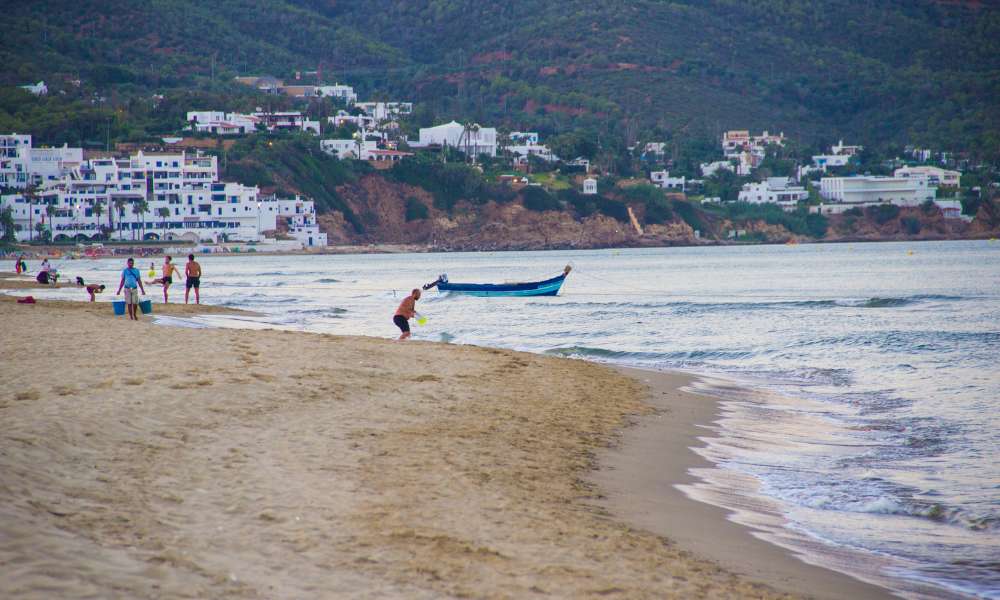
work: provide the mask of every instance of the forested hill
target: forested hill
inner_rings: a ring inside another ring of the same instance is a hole
[[[228,90],[232,75],[267,73],[288,78],[294,70],[321,69],[328,79],[354,84],[363,97],[417,100],[420,124],[443,118],[474,119],[486,124],[535,129],[547,134],[578,129],[610,134],[625,143],[653,135],[665,139],[710,138],[727,127],[780,130],[811,144],[843,137],[868,144],[905,143],[970,151],[994,159],[1000,150],[1000,12],[995,1],[865,0],[673,0],[609,0],[482,2],[475,0],[254,0],[92,1],[8,2],[0,48],[0,85],[79,79],[103,95],[127,95],[174,89]]]

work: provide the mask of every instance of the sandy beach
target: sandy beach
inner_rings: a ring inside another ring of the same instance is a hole
[[[752,571],[705,550],[733,539],[713,529],[700,536],[634,518],[636,511],[614,504],[620,495],[642,497],[643,485],[634,479],[604,479],[593,473],[609,448],[639,448],[626,425],[675,414],[664,409],[685,382],[681,375],[650,382],[592,363],[475,347],[273,331],[174,328],[111,317],[108,305],[45,301],[29,307],[0,300],[0,421],[0,596],[24,598],[139,597],[143,598],[474,597],[770,598],[812,594],[817,570],[834,586],[853,580],[802,564],[793,586],[781,572]],[[693,417],[679,409],[674,452],[656,457],[661,473],[683,475],[696,458],[682,446],[694,440]],[[726,520],[689,500],[673,508],[695,519]],[[211,308],[155,305],[160,314],[194,314]],[[636,474],[619,464],[612,473]]]

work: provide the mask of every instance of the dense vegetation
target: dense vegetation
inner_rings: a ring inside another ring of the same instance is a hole
[[[812,148],[843,138],[873,146],[906,143],[972,152],[974,156],[998,159],[1000,143],[1000,13],[979,2],[842,0],[834,5],[806,0],[769,0],[749,3],[736,0],[578,0],[569,4],[530,0],[513,3],[486,3],[469,0],[371,0],[362,4],[321,0],[219,0],[209,3],[183,0],[137,3],[124,0],[69,2],[63,1],[20,2],[5,11],[5,34],[0,42],[0,86],[47,80],[55,96],[32,109],[8,94],[0,95],[0,129],[30,130],[47,142],[96,142],[167,133],[179,110],[209,107],[182,97],[190,92],[223,99],[247,93],[230,82],[236,74],[270,73],[290,80],[296,70],[320,70],[324,79],[351,82],[366,97],[419,101],[412,127],[451,117],[556,136],[557,151],[593,157],[644,140],[667,141],[672,159],[696,161],[705,157],[721,129],[742,128],[781,130]]]

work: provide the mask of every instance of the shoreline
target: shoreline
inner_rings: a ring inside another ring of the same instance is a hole
[[[416,244],[377,243],[373,244],[340,244],[307,250],[243,252],[194,252],[197,256],[224,257],[271,256],[315,256],[338,255],[401,254],[525,252],[589,250],[611,250],[722,247],[771,246],[789,245],[788,241],[738,242],[727,240],[701,240],[696,243],[681,241],[675,243],[650,245],[639,243],[614,246],[565,246],[513,248],[454,248]],[[915,243],[961,241],[989,241],[998,239],[995,233],[989,232],[963,237],[892,238],[882,239],[854,238],[822,239],[818,240],[794,238],[797,245],[905,243]],[[22,252],[34,254],[33,260],[40,257],[54,258],[54,255],[42,253],[58,250],[64,259],[67,252],[80,251],[75,245],[57,246],[36,246],[17,244],[8,249],[8,257]],[[127,254],[99,256],[81,256],[73,260],[121,259]],[[136,245],[134,249],[163,249],[159,246],[146,246]],[[142,257],[163,255],[159,253],[155,255],[142,255]],[[113,245],[107,247],[118,248],[126,247]]]
[[[789,550],[760,538],[756,531],[730,519],[731,511],[690,498],[679,486],[701,483],[690,471],[697,468],[715,468],[712,463],[694,452],[692,448],[702,446],[701,438],[712,433],[706,428],[719,417],[720,401],[710,396],[682,389],[697,379],[696,375],[619,367],[619,371],[648,385],[647,402],[655,409],[653,414],[640,417],[622,431],[619,444],[598,454],[599,468],[588,478],[604,491],[599,505],[615,517],[632,526],[660,535],[738,575],[770,585],[781,591],[822,600],[849,598],[860,600],[882,600],[896,597],[890,590],[864,582],[849,575],[802,561]]]

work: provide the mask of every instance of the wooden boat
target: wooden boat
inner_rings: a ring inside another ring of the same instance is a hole
[[[448,281],[447,275],[442,275],[434,282],[424,285],[422,289],[426,290],[436,287],[443,292],[458,293],[476,296],[556,296],[572,268],[567,265],[563,273],[556,277],[542,281],[494,284],[460,283]]]

